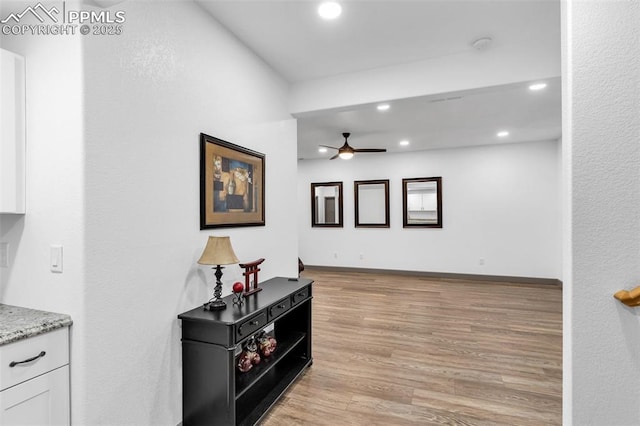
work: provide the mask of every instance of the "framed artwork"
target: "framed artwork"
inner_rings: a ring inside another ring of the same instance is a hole
[[[265,226],[265,155],[214,137],[201,133],[200,138],[200,229],[227,227],[254,226]]]
[[[323,183],[311,183],[311,215],[312,227],[330,227],[343,228],[343,187],[342,182],[325,182]]]
[[[354,181],[355,223],[356,228],[390,228],[389,185],[389,180],[365,180],[363,181]]]
[[[426,178],[421,178],[403,179],[403,228],[409,228],[415,227],[424,228],[442,228],[442,177],[428,177]]]

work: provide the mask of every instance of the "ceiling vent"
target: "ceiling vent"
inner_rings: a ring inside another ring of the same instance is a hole
[[[484,37],[474,40],[471,44],[471,46],[475,49],[479,51],[483,51],[489,49],[492,43],[492,38],[488,37]]]

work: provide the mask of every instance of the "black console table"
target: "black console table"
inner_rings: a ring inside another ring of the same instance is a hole
[[[183,387],[183,425],[252,425],[258,422],[288,388],[312,362],[311,304],[312,298],[312,280],[302,278],[292,279],[277,277],[259,284],[262,291],[246,297],[243,306],[233,305],[233,296],[224,297],[227,309],[219,311],[207,311],[199,307],[179,315],[182,322]],[[272,324],[277,342],[277,350],[246,373],[239,372],[236,367],[236,360],[242,342]]]

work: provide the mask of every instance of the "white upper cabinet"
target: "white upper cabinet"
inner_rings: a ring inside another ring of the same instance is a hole
[[[6,50],[0,49],[0,213],[25,214],[25,67],[24,58]]]

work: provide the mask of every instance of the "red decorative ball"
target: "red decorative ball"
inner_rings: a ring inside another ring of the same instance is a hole
[[[240,282],[237,282],[233,284],[232,291],[235,293],[240,293],[244,291],[244,284]]]

